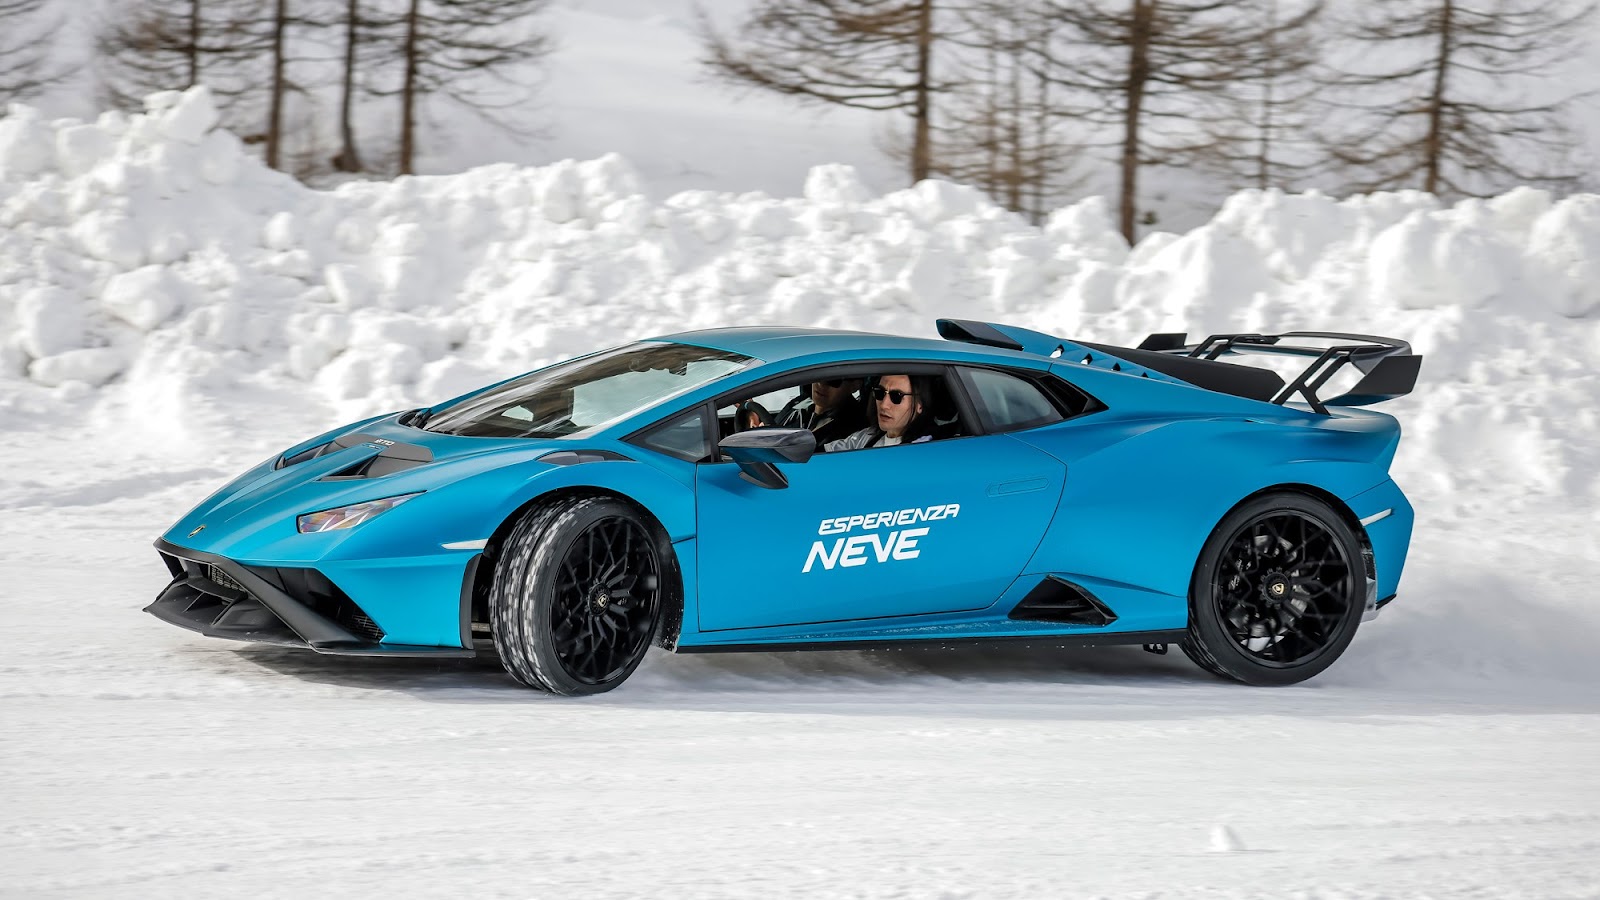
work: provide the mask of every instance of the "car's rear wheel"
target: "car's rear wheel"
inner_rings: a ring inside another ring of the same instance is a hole
[[[571,497],[536,506],[516,525],[503,546],[490,597],[491,624],[498,653],[507,671],[525,685],[559,695],[598,694],[618,686],[637,668],[654,637],[662,607],[663,557],[671,552],[662,535],[631,506],[612,497]]]
[[[1333,509],[1317,498],[1295,493],[1277,493],[1256,498],[1233,510],[1216,528],[1202,550],[1191,584],[1188,635],[1181,647],[1203,669],[1247,684],[1274,686],[1297,683],[1320,673],[1337,659],[1353,639],[1363,612],[1366,588],[1365,568],[1357,535]]]

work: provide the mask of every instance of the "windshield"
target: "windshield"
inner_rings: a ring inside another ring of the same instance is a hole
[[[675,343],[645,342],[606,350],[526,375],[440,411],[429,418],[426,431],[469,436],[546,438],[566,436],[610,423],[743,368],[752,358],[736,353]]]

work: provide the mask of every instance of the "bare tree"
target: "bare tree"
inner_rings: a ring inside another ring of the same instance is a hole
[[[1077,96],[1076,118],[1113,136],[1107,143],[1117,148],[1119,175],[1119,224],[1124,237],[1131,242],[1137,237],[1139,173],[1144,166],[1192,164],[1217,151],[1217,124],[1239,120],[1239,86],[1263,78],[1262,47],[1285,34],[1290,23],[1266,21],[1250,12],[1249,5],[1229,0],[1052,0],[1052,14],[1059,26],[1050,52],[1049,69],[1053,82]]]
[[[342,63],[340,97],[340,150],[333,160],[334,169],[343,172],[360,172],[364,168],[357,146],[354,131],[354,111],[357,88],[357,73],[360,48],[362,44],[364,20],[361,15],[360,0],[346,0],[342,24]]]
[[[1366,6],[1348,29],[1357,46],[1347,54],[1340,86],[1361,96],[1346,104],[1355,110],[1356,125],[1336,139],[1336,158],[1353,172],[1356,189],[1373,190],[1411,187],[1446,196],[1478,195],[1525,183],[1571,188],[1578,176],[1562,169],[1562,157],[1573,145],[1564,115],[1574,94],[1554,82],[1561,65],[1576,52],[1592,27],[1593,4],[1581,6],[1547,0],[1389,0]]]
[[[147,93],[187,89],[203,82],[208,83],[226,114],[236,99],[259,89],[260,81],[250,65],[265,48],[250,27],[250,10],[238,0],[140,0],[112,7],[108,18],[100,23],[96,37],[96,64],[102,94],[111,104],[123,108],[137,108]]]
[[[940,97],[939,114],[930,127],[932,131],[930,173],[980,187],[998,202],[1038,223],[1079,182],[1070,176],[1077,145],[1065,136],[1069,120],[1052,101],[1050,81],[1043,74],[1043,49],[1048,46],[1051,23],[1039,3],[1010,0],[974,0],[953,11],[953,26],[946,35],[950,86]],[[909,148],[903,144],[890,147],[891,154],[906,159]]]
[[[1196,163],[1235,183],[1248,183],[1259,189],[1292,187],[1295,181],[1319,173],[1326,165],[1326,153],[1315,136],[1328,106],[1319,100],[1329,76],[1320,68],[1320,43],[1314,30],[1324,12],[1323,0],[1246,0],[1237,7],[1266,23],[1257,42],[1245,45],[1251,72],[1235,88],[1237,103],[1235,114],[1205,125],[1210,144],[1198,153]]]
[[[392,57],[397,56],[400,63],[399,83],[371,90],[375,95],[400,98],[399,156],[398,165],[401,175],[414,173],[422,101],[439,95],[502,129],[524,135],[529,132],[502,115],[506,110],[525,104],[534,86],[525,80],[531,65],[546,57],[554,47],[551,38],[537,28],[536,19],[549,5],[550,0],[402,0],[403,5],[373,17],[373,25],[392,37]]]
[[[264,161],[274,168],[283,168],[284,109],[287,95],[301,89],[288,79],[291,28],[309,23],[294,17],[288,0],[140,0],[117,4],[98,30],[96,45],[101,91],[114,106],[136,109],[146,94],[166,90],[183,90],[203,83],[210,88],[229,127],[241,133],[247,142],[264,144]]]
[[[283,107],[287,88],[286,69],[286,36],[291,23],[287,0],[274,0],[270,18],[266,23],[268,39],[270,66],[269,95],[266,134],[265,161],[268,166],[276,169],[282,167],[283,121]]]
[[[911,146],[907,157],[912,182],[923,180],[933,171],[932,124],[934,97],[948,87],[934,78],[933,56],[940,36],[935,27],[936,0],[758,0],[734,39],[719,33],[702,10],[699,29],[707,52],[702,62],[717,76],[730,82],[794,97],[801,101],[905,114],[911,118]]]
[[[70,67],[52,63],[51,54],[60,26],[60,20],[47,17],[48,0],[0,0],[0,107],[13,100],[29,99],[70,73]]]

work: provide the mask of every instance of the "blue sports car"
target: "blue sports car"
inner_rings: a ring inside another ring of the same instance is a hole
[[[1388,473],[1401,433],[1393,417],[1357,408],[1409,393],[1422,360],[1398,339],[1332,333],[1230,334],[1189,345],[1182,334],[1153,334],[1136,349],[1085,343],[1000,324],[940,319],[938,340],[801,328],[727,328],[659,337],[579,357],[437,404],[354,423],[298,444],[244,473],[185,515],[156,544],[173,578],[147,611],[203,635],[359,656],[469,656],[492,649],[518,682],[557,694],[597,694],[627,680],[652,643],[679,653],[947,645],[1007,640],[1045,646],[1140,644],[1157,653],[1176,643],[1204,670],[1253,685],[1290,685],[1326,669],[1397,591],[1412,529],[1412,509]],[[1327,397],[1337,375],[1349,386]]]

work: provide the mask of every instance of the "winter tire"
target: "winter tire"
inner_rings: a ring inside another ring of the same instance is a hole
[[[1180,646],[1196,664],[1215,674],[1252,685],[1281,686],[1309,679],[1331,665],[1349,645],[1360,623],[1365,601],[1366,572],[1358,538],[1349,525],[1325,502],[1299,493],[1277,493],[1250,500],[1229,513],[1211,534],[1201,552],[1191,584],[1188,635]]]
[[[664,537],[630,505],[617,499],[590,496],[567,498],[536,506],[517,524],[505,542],[490,595],[491,624],[497,651],[508,673],[527,686],[564,696],[605,692],[621,684],[636,669],[653,640],[661,614],[665,562],[672,552]]]

